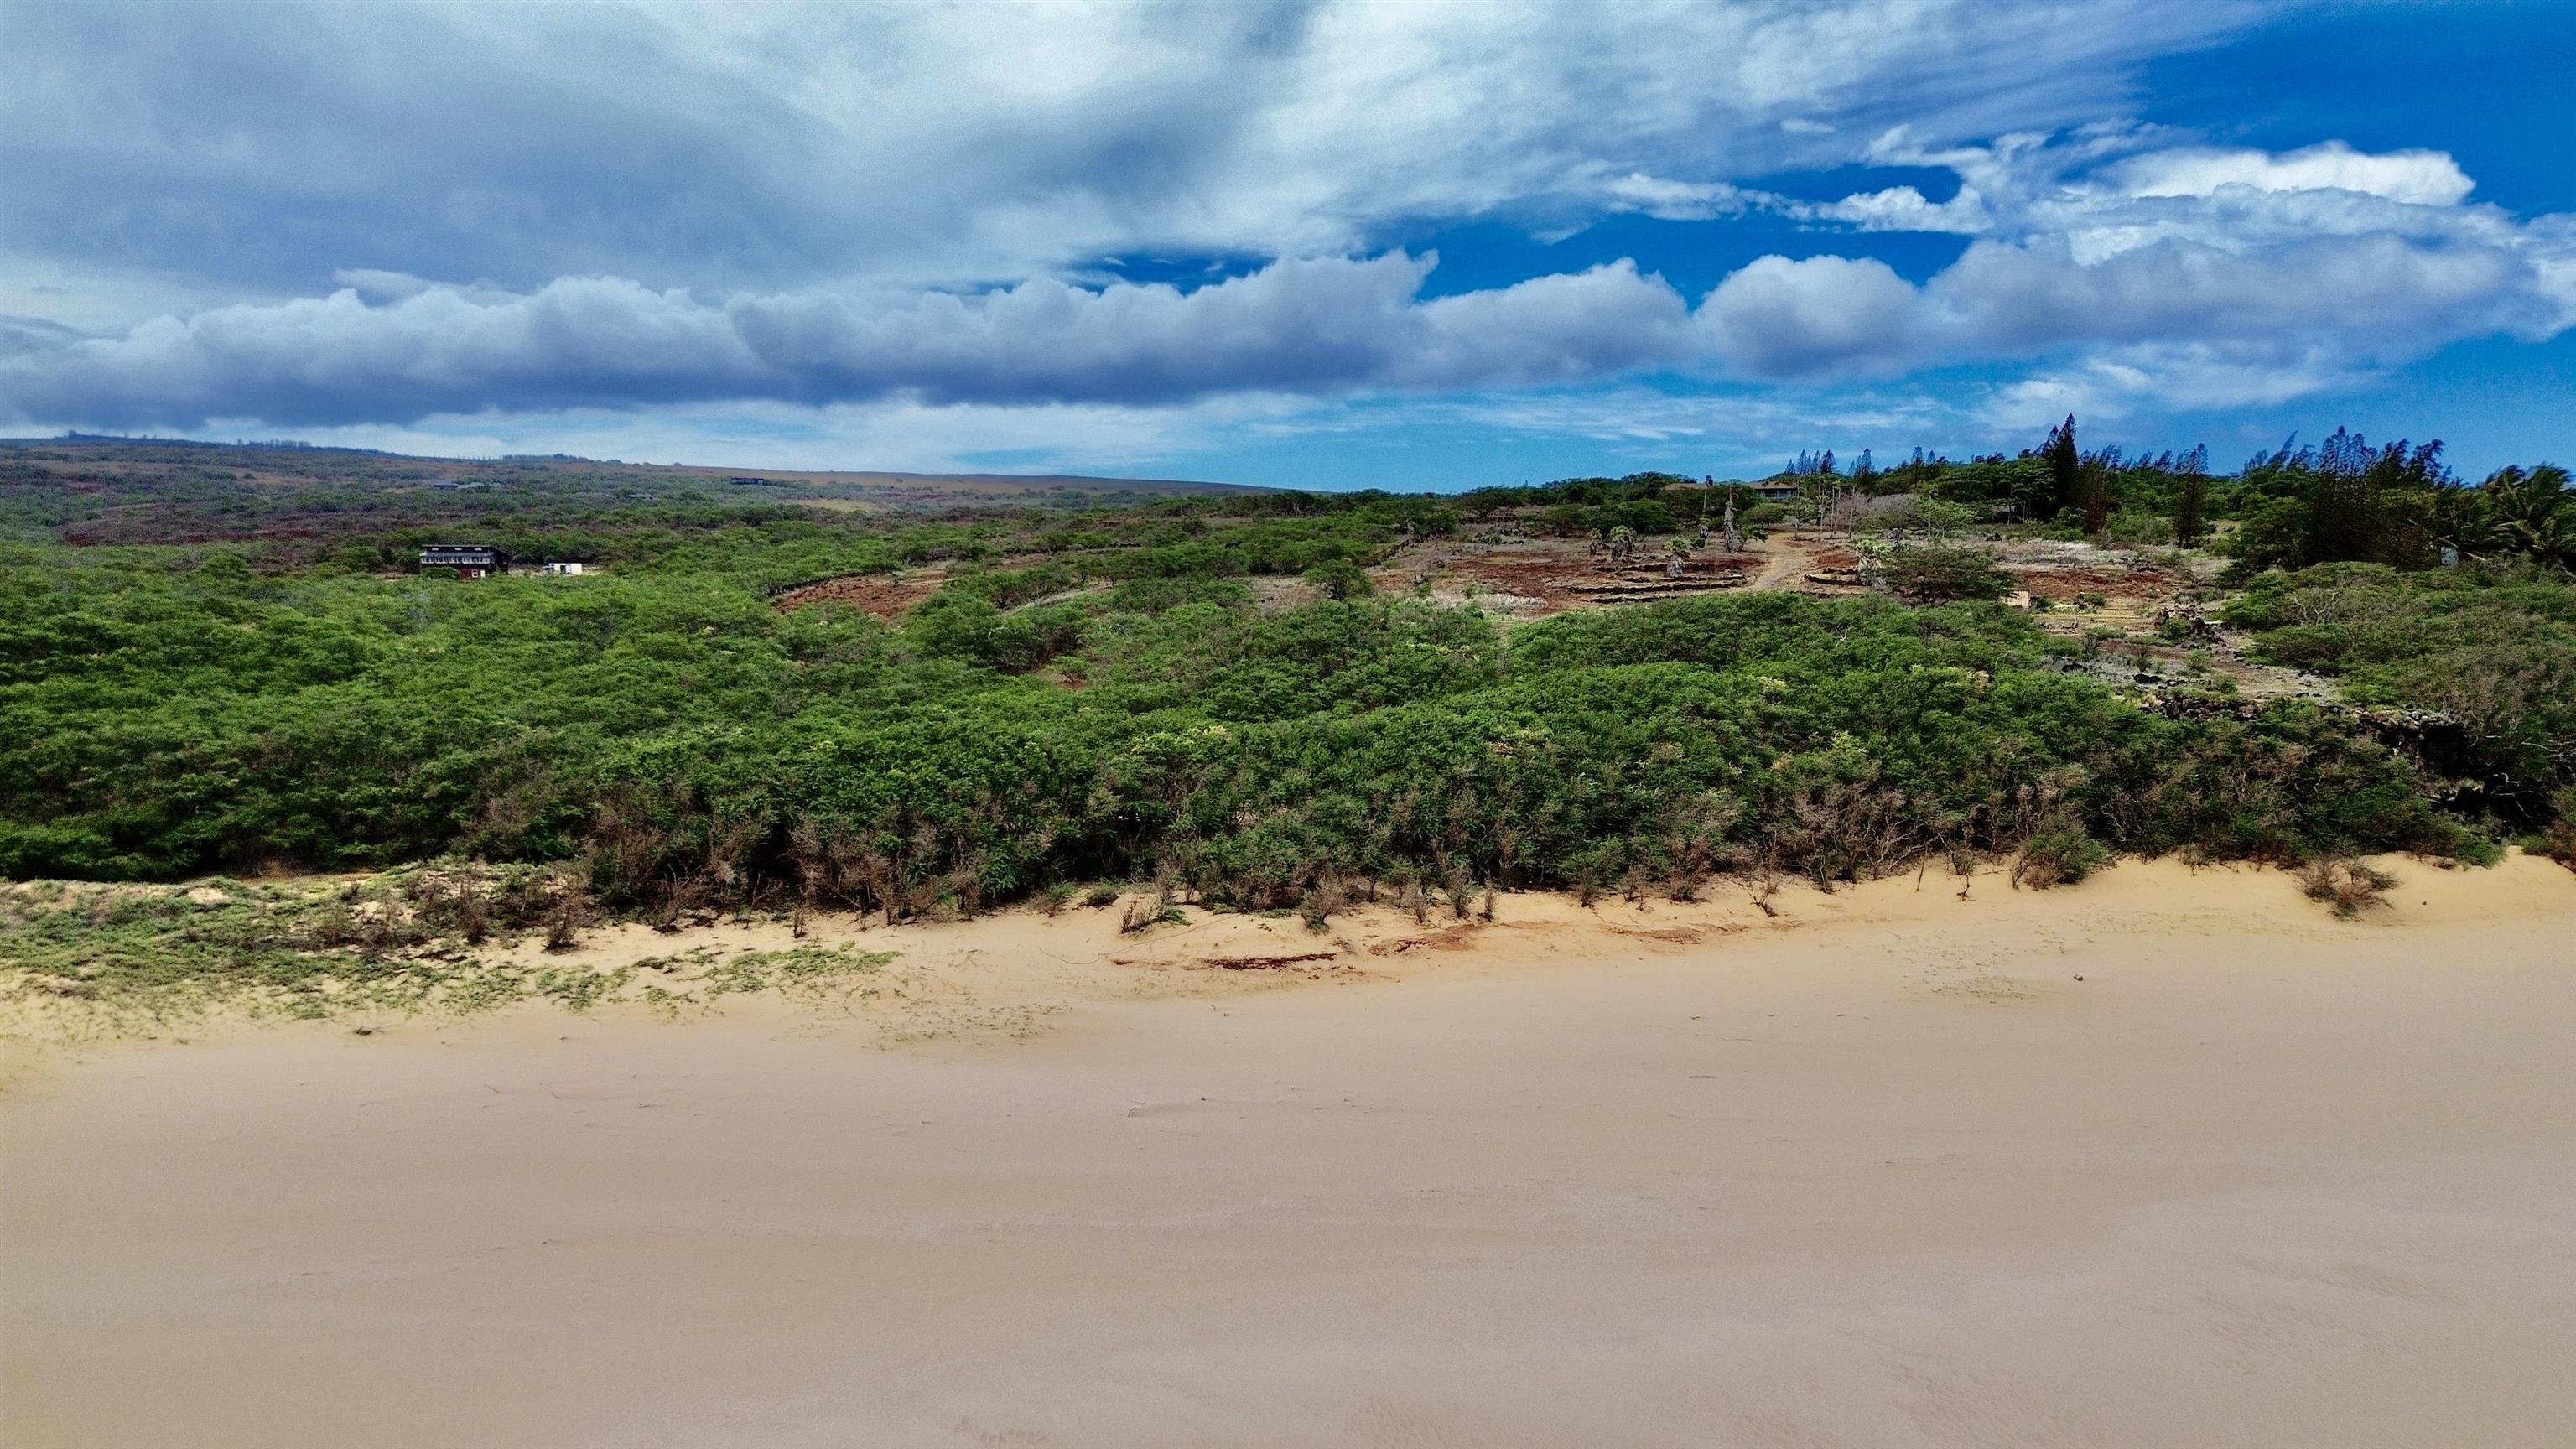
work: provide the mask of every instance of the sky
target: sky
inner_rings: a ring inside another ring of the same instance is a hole
[[[2208,447],[2220,467],[2296,435],[2441,438],[2461,472],[2576,456],[2576,0],[1695,0],[1492,4],[1490,0],[1063,0],[1032,4],[282,3],[0,0],[0,432],[303,439],[447,456],[541,453],[754,467],[1107,473],[1326,488],[1444,489],[1646,469],[1756,477],[1801,452],[2017,452],[2071,412],[2086,446]]]

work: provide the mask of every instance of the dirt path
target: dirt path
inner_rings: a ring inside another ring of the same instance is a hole
[[[1770,557],[1766,566],[1748,587],[1750,591],[1771,591],[1797,583],[1809,566],[1811,557],[1802,543],[1792,535],[1774,532],[1768,535],[1761,541],[1761,549]]]

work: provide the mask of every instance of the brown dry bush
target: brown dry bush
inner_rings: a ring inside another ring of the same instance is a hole
[[[2387,907],[2384,892],[2395,883],[2395,876],[2350,856],[2324,856],[2311,861],[2299,869],[2296,876],[2307,898],[2329,905],[2334,915],[2343,919],[2355,919],[2367,909]]]
[[[1920,853],[1927,843],[1917,812],[1905,791],[1877,786],[1874,769],[1866,777],[1798,788],[1788,799],[1786,812],[1768,828],[1768,847],[1784,867],[1794,867],[1821,890],[1830,893],[1840,880],[1870,880],[1893,872]]]
[[[1761,911],[1766,918],[1776,917],[1779,913],[1773,902],[1785,881],[1785,873],[1773,849],[1766,847],[1748,852],[1743,858],[1739,880],[1745,889],[1751,903]]]
[[[1172,883],[1167,879],[1158,882],[1154,894],[1130,901],[1121,913],[1120,934],[1138,934],[1157,924],[1184,922],[1186,918],[1177,904]]]
[[[1664,888],[1669,898],[1678,903],[1695,902],[1709,878],[1735,855],[1726,837],[1745,812],[1741,801],[1723,791],[1709,791],[1693,799],[1677,801],[1667,813],[1661,837],[1656,843],[1666,866]]]
[[[1632,865],[1620,878],[1619,891],[1626,903],[1632,906],[1642,905],[1650,892],[1653,878],[1642,865]]]
[[[490,930],[490,912],[481,889],[469,878],[458,881],[454,913],[458,932],[468,946],[482,945]]]
[[[578,946],[580,938],[580,917],[568,901],[548,921],[546,926],[545,947],[548,951],[566,951]]]
[[[2554,817],[2541,834],[2538,852],[2576,871],[2576,786],[2559,790],[2553,798]]]
[[[1341,878],[1328,874],[1323,876],[1301,896],[1297,909],[1303,922],[1310,931],[1320,932],[1327,929],[1331,916],[1349,908],[1349,897],[1347,888]]]
[[[2540,853],[2576,871],[2576,819],[2562,816],[2542,833]]]

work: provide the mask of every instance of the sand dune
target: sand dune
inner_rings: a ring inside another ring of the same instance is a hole
[[[905,958],[859,993],[667,1023],[639,1013],[268,1028],[53,1052],[0,1095],[0,1429],[12,1445],[2427,1445],[2576,1443],[2576,947],[2576,876],[2524,858],[2487,873],[2403,863],[2393,911],[2336,923],[2275,874],[2129,864],[2075,889],[2037,895],[1930,874],[1825,896],[1637,910],[1508,897],[1490,928],[1366,914],[1315,937],[1293,921],[1226,920],[1122,939],[1101,912],[864,935]],[[599,960],[652,943],[606,936]]]

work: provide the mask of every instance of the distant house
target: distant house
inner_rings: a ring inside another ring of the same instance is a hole
[[[540,564],[540,572],[547,575],[568,576],[577,576],[585,573],[585,565],[580,562],[550,562]]]
[[[739,486],[775,486],[775,481],[762,476],[734,475],[727,478],[729,484]]]
[[[1795,502],[1801,495],[1800,486],[1794,483],[1775,480],[1766,480],[1747,485],[1758,500],[1768,502]]]
[[[435,544],[423,547],[418,560],[422,568],[453,567],[460,578],[478,579],[503,568],[506,563],[506,555],[496,547],[481,545]]]

